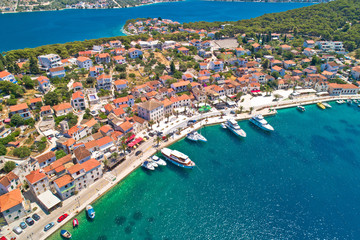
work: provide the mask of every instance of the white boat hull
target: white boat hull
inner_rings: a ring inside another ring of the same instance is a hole
[[[258,122],[252,119],[250,119],[251,124],[252,123],[263,130],[271,132],[272,131],[274,131],[274,128],[270,125],[268,124],[265,126]]]
[[[195,166],[187,166],[179,163],[165,156],[164,156],[166,160],[167,160],[176,165],[183,168],[191,169]]]

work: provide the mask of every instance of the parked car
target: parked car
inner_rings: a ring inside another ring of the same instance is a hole
[[[151,137],[155,136],[154,135],[154,133],[150,132],[149,135]]]
[[[39,215],[35,213],[35,214],[32,215],[32,218],[36,221],[37,221],[41,218],[40,217]]]
[[[57,148],[55,147],[50,150],[52,151],[56,151]]]
[[[52,228],[55,224],[54,222],[51,222],[44,227],[44,231],[47,231]]]
[[[35,222],[33,218],[31,217],[27,217],[25,220],[26,223],[30,226],[32,226]]]
[[[13,229],[14,232],[19,235],[20,234],[24,231],[18,226],[15,226]]]
[[[136,156],[140,155],[142,152],[141,150],[140,150],[136,152],[135,155]]]
[[[68,214],[66,213],[62,215],[57,219],[57,220],[58,223],[62,222],[67,216],[68,218]]]
[[[27,226],[25,222],[21,222],[19,226],[23,229],[25,229]]]

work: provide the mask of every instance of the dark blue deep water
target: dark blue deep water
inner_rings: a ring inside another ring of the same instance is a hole
[[[11,14],[0,14],[1,33],[0,42],[0,51],[4,51],[29,47],[36,47],[42,45],[57,43],[63,43],[72,41],[124,35],[121,30],[127,19],[142,17],[156,17],[169,18],[181,22],[208,21],[233,21],[252,18],[268,13],[284,11],[311,5],[308,3],[258,3],[250,2],[246,3],[242,2],[214,2],[195,0],[188,0],[188,1],[169,3],[162,3],[132,8],[120,9],[78,10],[51,11]]]
[[[270,124],[275,128],[275,132],[269,134],[253,126],[247,121],[240,122],[241,127],[247,132],[247,139],[241,139],[219,126],[205,127],[201,132],[208,139],[208,143],[195,143],[182,140],[171,146],[190,156],[198,166],[191,170],[185,170],[172,165],[150,173],[142,169],[138,169],[106,195],[93,204],[97,214],[94,222],[87,222],[84,211],[78,216],[80,228],[72,231],[71,222],[65,226],[73,233],[73,239],[96,239],[100,240],[133,239],[277,239],[360,239],[360,158],[358,153],[360,144],[360,110],[357,106],[337,105],[333,103],[333,109],[321,110],[314,105],[306,107],[306,112],[300,113],[294,108],[279,111],[276,116],[267,118]],[[60,239],[58,233],[50,239]]]

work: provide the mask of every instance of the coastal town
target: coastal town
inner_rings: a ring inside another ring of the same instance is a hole
[[[149,38],[125,43],[118,40],[109,41],[78,52],[71,57],[63,58],[60,53],[46,53],[26,59],[17,59],[15,65],[6,64],[6,58],[1,54],[0,88],[1,92],[0,152],[3,174],[0,180],[0,208],[2,219],[1,235],[9,239],[26,239],[29,235],[43,240],[52,232],[76,214],[76,210],[83,210],[85,201],[80,204],[80,198],[95,198],[119,181],[162,147],[182,138],[190,131],[203,125],[221,123],[228,117],[247,119],[256,114],[274,114],[277,107],[296,106],[306,103],[314,103],[327,99],[341,98],[346,99],[359,96],[360,64],[344,47],[342,42],[290,34],[273,33],[263,34],[250,33],[232,37],[219,36],[219,30],[225,26],[212,30],[183,28],[181,23],[168,19],[150,18],[142,20],[135,20],[126,25],[124,30],[132,35],[149,34]],[[187,32],[187,39],[179,41],[162,39],[154,40],[158,34],[168,35]],[[43,231],[46,224],[58,221],[50,231]]]

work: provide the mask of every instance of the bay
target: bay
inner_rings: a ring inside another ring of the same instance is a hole
[[[268,13],[279,12],[311,5],[310,3],[269,3],[247,2],[221,2],[194,0],[187,0],[187,1],[167,3],[161,3],[131,8],[116,9],[72,10],[52,11],[34,12],[10,14],[0,14],[0,21],[2,28],[2,32],[0,40],[0,51],[5,51],[39,46],[48,44],[61,43],[80,40],[91,39],[124,35],[121,30],[127,19],[143,17],[157,17],[168,18],[182,23],[186,22],[203,21],[233,21],[252,18]]]
[[[86,219],[85,211],[78,216],[80,227],[73,230],[70,222],[63,227],[70,230],[74,239],[91,239],[104,240],[127,239],[360,239],[360,204],[360,158],[358,153],[360,142],[360,109],[354,104],[350,106],[331,103],[333,109],[321,110],[315,105],[305,107],[307,112],[301,113],[294,108],[280,110],[276,116],[266,118],[276,131],[268,134],[246,121],[238,122],[247,134],[247,138],[241,139],[218,125],[204,128],[201,133],[208,139],[208,143],[196,143],[182,140],[169,147],[183,152],[196,162],[197,167],[191,170],[182,169],[169,163],[167,167],[160,167],[153,173],[140,168],[93,204],[97,217],[91,222]],[[58,232],[49,239],[61,239]]]

